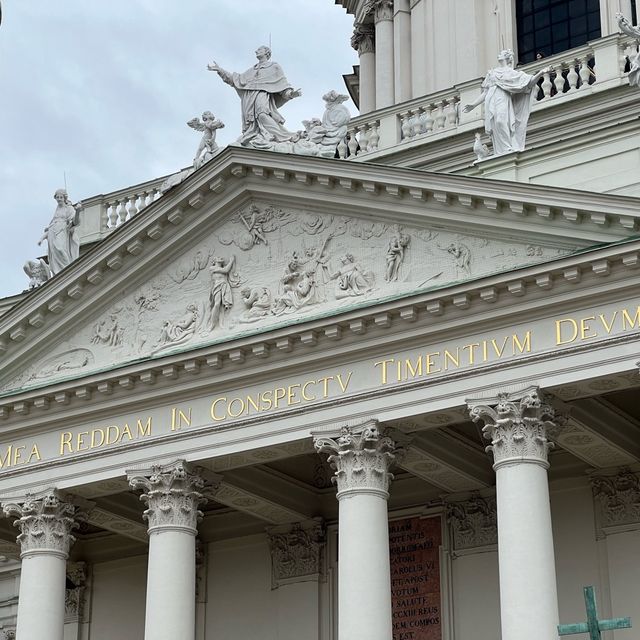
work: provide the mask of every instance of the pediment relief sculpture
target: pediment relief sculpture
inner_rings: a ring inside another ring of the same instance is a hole
[[[400,225],[395,222],[316,212],[311,210],[279,207],[269,202],[252,201],[229,216],[185,253],[168,262],[151,279],[106,308],[100,310],[82,327],[65,337],[53,351],[32,363],[18,376],[0,383],[3,391],[88,373],[126,362],[176,350],[187,350],[215,341],[228,340],[241,333],[264,331],[294,319],[311,318],[408,294],[434,287],[439,287],[555,258],[569,252],[572,245],[547,247],[516,240],[500,240],[480,235],[468,235],[452,230]]]

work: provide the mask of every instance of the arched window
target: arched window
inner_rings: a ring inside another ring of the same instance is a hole
[[[516,10],[518,41],[518,62],[524,63],[535,60],[538,53],[547,56],[573,48],[600,37],[601,31],[599,0],[516,0]]]

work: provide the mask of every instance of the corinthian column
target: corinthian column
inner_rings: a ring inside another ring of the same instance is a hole
[[[392,640],[390,564],[387,504],[389,484],[392,477],[389,469],[395,457],[395,443],[388,437],[380,435],[375,420],[356,428],[343,428],[337,437],[315,437],[315,447],[318,452],[330,454],[328,460],[336,472],[334,478],[338,488],[339,514],[338,567],[339,618],[338,640]]]
[[[491,443],[487,450],[493,451],[496,489],[502,640],[557,640],[558,608],[554,553],[547,473],[548,464],[548,452],[552,445],[547,439],[547,429],[555,425],[555,410],[545,402],[538,387],[530,387],[520,392],[500,394],[494,398],[467,401],[472,419],[484,423],[483,434]]]
[[[201,492],[206,481],[194,472],[184,460],[165,465],[155,465],[150,468],[127,472],[131,488],[143,491],[141,498],[147,506],[143,516],[148,523],[149,548],[145,626],[145,640],[194,640],[195,634],[196,577],[195,570],[197,524],[203,513],[197,507],[206,500]]]
[[[354,32],[351,41],[352,47],[358,52],[360,68],[359,73],[359,109],[361,114],[375,110],[376,106],[376,73],[375,50],[375,35],[374,26],[370,24],[355,23]]]
[[[394,27],[393,20],[394,4],[393,0],[373,0],[374,11],[376,48],[375,52],[376,70],[376,110],[394,104]]]
[[[14,523],[20,530],[17,540],[21,548],[21,571],[17,619],[16,640],[33,640],[37,639],[62,640],[64,635],[66,564],[70,548],[75,540],[71,532],[78,526],[77,520],[80,516],[77,506],[66,501],[53,489],[40,494],[26,496],[25,501],[3,504],[4,515],[17,518]]]

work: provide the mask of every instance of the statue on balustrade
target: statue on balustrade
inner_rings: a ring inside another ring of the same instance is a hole
[[[48,247],[48,262],[51,273],[55,275],[79,257],[79,240],[77,230],[79,223],[79,214],[82,209],[81,203],[74,205],[70,202],[66,189],[58,189],[54,195],[57,205],[52,220],[44,230],[44,234],[38,243],[40,246],[46,239]]]
[[[636,46],[640,41],[640,27],[631,25],[631,24],[622,13],[617,13],[616,16],[618,23],[621,32],[636,39]],[[630,58],[630,63],[631,67],[628,76],[630,86],[640,87],[640,51],[638,51],[632,60]]]
[[[281,142],[293,140],[297,134],[289,131],[283,126],[285,121],[278,109],[288,101],[301,95],[301,91],[293,89],[289,84],[280,65],[271,60],[271,48],[261,45],[255,52],[259,62],[243,73],[229,72],[223,69],[215,62],[207,66],[208,70],[217,72],[223,81],[233,87],[240,97],[242,110],[242,134],[237,143],[245,146],[253,146],[267,142]]]
[[[488,72],[482,84],[482,92],[476,101],[464,107],[464,113],[470,112],[484,102],[485,114],[485,128],[492,140],[493,157],[516,151],[522,151],[525,146],[526,130],[530,112],[533,92],[539,79],[550,71],[547,67],[533,75],[514,69],[514,53],[510,50],[502,50],[498,57],[498,66]]]

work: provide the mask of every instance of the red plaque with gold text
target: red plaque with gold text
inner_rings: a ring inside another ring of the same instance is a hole
[[[389,522],[390,540],[391,582],[393,615],[393,640],[441,640],[441,605],[440,582],[439,550],[441,543],[441,517],[420,518],[416,517]]]

